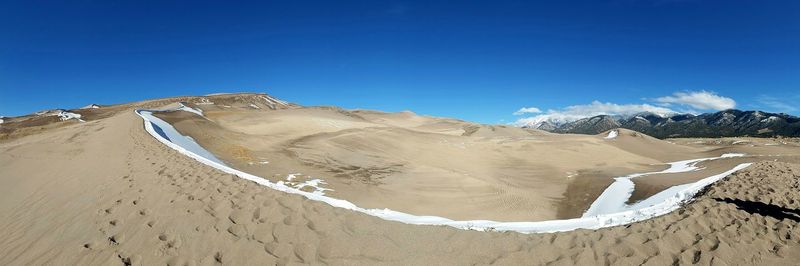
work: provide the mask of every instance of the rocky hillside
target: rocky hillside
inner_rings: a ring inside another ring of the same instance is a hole
[[[795,137],[800,136],[800,117],[793,116],[781,113],[770,113],[759,111],[726,110],[720,112],[697,115],[684,114],[669,116],[661,116],[648,113],[644,113],[630,117],[626,117],[602,115],[583,119],[561,125],[542,124],[536,128],[552,132],[561,133],[596,134],[615,128],[624,128],[644,133],[657,138],[680,137],[723,137],[746,136],[771,137],[780,136]]]

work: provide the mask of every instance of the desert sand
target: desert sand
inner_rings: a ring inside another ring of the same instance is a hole
[[[163,106],[176,100],[168,99],[92,110],[98,116],[85,122],[70,120],[31,129],[6,132],[0,144],[0,265],[56,264],[210,265],[289,264],[501,264],[662,265],[666,264],[763,265],[793,265],[800,259],[800,178],[800,160],[793,155],[752,157],[760,162],[713,185],[693,202],[670,214],[634,224],[604,229],[528,235],[510,232],[479,232],[440,226],[418,226],[386,221],[269,189],[201,164],[159,143],[144,131],[141,119],[133,113],[133,108]],[[739,146],[722,144],[689,148],[705,152],[736,152]],[[622,172],[645,170],[656,167],[630,162]],[[567,136],[603,143],[602,136]],[[746,147],[767,155],[774,147]],[[675,159],[665,152],[664,158],[648,158],[654,163]],[[790,153],[797,148],[782,143],[779,148]],[[233,139],[242,131],[219,135]],[[561,189],[568,190],[569,184],[561,184]],[[644,152],[627,150],[630,155]]]
[[[324,180],[325,195],[347,200],[365,208],[385,208],[420,215],[431,215],[460,220],[537,221],[579,217],[616,177],[628,174],[663,170],[668,162],[717,156],[738,151],[688,145],[678,145],[624,129],[614,139],[606,139],[608,132],[594,136],[553,134],[537,130],[495,125],[483,125],[452,119],[417,115],[411,112],[388,113],[363,110],[346,110],[330,107],[256,108],[235,108],[193,100],[186,105],[203,111],[202,115],[185,111],[161,113],[156,115],[174,125],[182,134],[190,136],[230,166],[275,181],[294,183],[318,179]],[[689,183],[730,169],[739,163],[760,160],[755,158],[717,160],[701,164],[702,170],[688,174],[660,175],[635,181],[642,187],[631,200],[642,200],[674,185]]]

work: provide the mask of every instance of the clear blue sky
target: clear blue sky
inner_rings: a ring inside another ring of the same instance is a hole
[[[274,1],[270,2],[198,1],[5,1],[0,9],[0,115],[13,116],[49,108],[76,108],[90,103],[107,104],[170,96],[242,91],[264,92],[302,105],[330,105],[391,111],[412,110],[418,113],[459,118],[488,123],[505,123],[520,117],[510,114],[523,107],[559,110],[567,106],[588,104],[596,100],[604,103],[668,105],[657,98],[700,91],[735,100],[736,108],[799,113],[800,91],[800,1],[671,1],[621,0],[617,1],[319,1]],[[680,103],[669,108],[700,110]]]

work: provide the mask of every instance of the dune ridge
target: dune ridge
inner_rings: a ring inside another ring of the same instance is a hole
[[[317,193],[311,193],[285,186],[282,182],[272,183],[267,180],[229,167],[188,138],[180,135],[172,126],[152,115],[155,111],[136,110],[136,112],[144,120],[145,128],[154,138],[183,154],[207,165],[275,190],[303,196],[309,199],[327,203],[331,206],[359,212],[386,220],[419,225],[445,225],[461,229],[484,231],[511,231],[524,233],[560,232],[578,229],[596,229],[627,224],[653,218],[671,212],[692,198],[695,194],[707,186],[732,173],[750,166],[750,163],[741,164],[723,173],[703,179],[697,182],[684,185],[677,189],[663,192],[658,194],[658,199],[646,199],[647,205],[642,203],[626,208],[615,209],[614,212],[599,212],[590,216],[594,207],[608,205],[608,202],[601,200],[606,193],[602,194],[584,217],[566,220],[554,220],[535,222],[500,222],[484,220],[456,221],[441,217],[431,216],[420,216],[395,211],[388,209],[367,209],[361,208],[350,202],[325,196]],[[706,158],[673,163],[670,168],[661,172],[641,174],[640,175],[681,172],[697,169],[694,164],[701,161],[714,160],[731,157],[740,157],[742,154],[726,154],[716,158]],[[182,105],[176,109],[160,111],[174,111],[186,107]],[[168,132],[171,137],[167,137],[164,132]]]
[[[465,231],[443,226],[417,226],[387,221],[272,190],[199,163],[160,143],[146,132],[140,118],[133,113],[133,106],[97,119],[86,118],[86,122],[66,121],[58,126],[0,141],[0,265],[60,264],[81,265],[161,265],[269,264],[398,265],[421,264],[459,265],[468,264],[585,265],[607,264],[634,265],[694,264],[715,265],[794,265],[800,258],[800,200],[800,161],[797,156],[764,157],[761,161],[710,186],[691,202],[669,214],[642,222],[604,229],[528,235],[513,233]]]
[[[621,128],[615,138],[606,138],[607,133],[595,136],[577,135],[560,135],[534,130],[494,125],[481,125],[453,119],[420,116],[410,112],[390,113],[360,110],[351,111],[330,107],[302,107],[274,110],[224,108],[206,104],[193,106],[204,111],[202,116],[189,112],[160,112],[155,115],[174,126],[181,134],[190,136],[233,168],[278,182],[291,173],[303,173],[301,179],[323,179],[331,196],[349,201],[365,208],[383,208],[429,216],[448,217],[457,220],[537,221],[578,218],[613,179],[631,173],[657,171],[670,161],[717,156],[721,154],[683,145],[676,145]],[[736,166],[732,161],[717,168],[700,170],[695,177],[682,179],[679,183],[662,182],[654,184],[645,184],[649,191],[658,192],[671,186],[688,183],[723,172]],[[637,192],[637,197],[648,196]]]

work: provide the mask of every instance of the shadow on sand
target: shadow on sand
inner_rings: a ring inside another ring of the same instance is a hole
[[[769,216],[779,220],[786,219],[792,220],[796,222],[800,222],[800,210],[795,210],[765,203],[741,200],[737,199],[727,199],[715,198],[716,201],[728,203],[736,205],[738,209],[742,210],[751,214],[759,214],[763,216]]]

